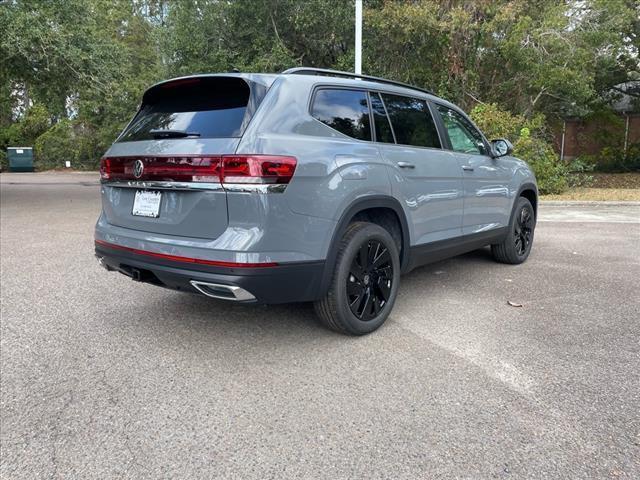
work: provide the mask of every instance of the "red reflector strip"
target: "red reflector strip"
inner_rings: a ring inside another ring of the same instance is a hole
[[[242,263],[221,261],[217,261],[201,259],[165,254],[132,248],[114,244],[104,241],[96,239],[94,244],[109,248],[152,257],[179,262],[204,265],[224,267],[235,268],[252,268],[273,267],[279,265],[275,262],[253,263]]]

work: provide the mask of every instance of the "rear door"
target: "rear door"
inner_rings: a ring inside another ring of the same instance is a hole
[[[371,92],[371,100],[376,128],[376,141],[381,142],[381,150],[385,159],[392,164],[392,187],[396,198],[400,199],[413,227],[412,246],[455,237],[461,235],[463,205],[462,192],[462,175],[455,156],[449,151],[441,149],[441,141],[429,107],[426,101],[418,98],[387,93],[380,93]]]
[[[462,172],[464,187],[464,206],[463,231],[464,235],[482,232],[508,225],[510,212],[509,185],[511,178],[511,168],[499,159],[492,158],[489,153],[489,147],[482,134],[475,127],[468,118],[460,112],[438,103],[436,107],[448,137],[449,146],[458,158]]]
[[[103,210],[107,220],[112,225],[159,234],[215,239],[226,230],[228,221],[226,194],[220,183],[217,172],[220,155],[235,152],[245,127],[257,105],[248,82],[239,77],[208,76],[180,79],[157,85],[146,92],[140,110],[102,160],[103,179],[102,192]]]

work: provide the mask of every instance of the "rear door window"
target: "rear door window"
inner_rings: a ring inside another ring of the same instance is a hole
[[[366,92],[358,90],[336,89],[320,89],[315,94],[311,110],[311,114],[314,118],[345,135],[360,140],[371,141],[371,131],[369,110]]]
[[[435,148],[441,148],[441,146],[436,127],[428,107],[425,101],[417,98],[382,93],[382,98],[389,116],[397,144]]]
[[[196,78],[179,80],[156,86],[146,93],[140,110],[126,130],[118,140],[119,142],[145,140],[157,138],[152,131],[156,130],[185,132],[201,138],[241,137],[251,90],[242,78],[218,77],[211,78]],[[179,135],[164,138],[181,138]]]

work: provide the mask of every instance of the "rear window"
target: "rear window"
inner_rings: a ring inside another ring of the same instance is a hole
[[[371,141],[371,133],[369,111],[366,92],[357,90],[335,89],[323,89],[317,91],[313,103],[311,113],[313,117],[347,136],[361,140]]]
[[[200,138],[241,137],[250,94],[250,89],[246,82],[239,78],[196,78],[179,80],[155,87],[146,93],[140,110],[118,141],[122,142],[155,139],[152,130],[163,130],[182,131],[196,134]]]
[[[425,101],[420,99],[409,97],[387,94],[382,94],[385,106],[391,122],[397,143],[407,145],[436,148],[441,148],[441,146],[436,127],[428,107]]]

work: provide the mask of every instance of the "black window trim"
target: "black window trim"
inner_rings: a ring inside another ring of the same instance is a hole
[[[413,95],[380,88],[359,87],[350,85],[328,83],[324,83],[313,84],[312,90],[307,107],[307,112],[310,117],[335,131],[346,138],[355,141],[382,145],[425,149],[439,151],[450,150],[448,136],[444,136],[439,126],[439,122],[441,118],[435,116],[431,104],[435,102],[428,97],[419,95]],[[348,136],[330,126],[325,124],[313,116],[312,111],[313,106],[317,92],[323,89],[337,89],[358,91],[367,93],[370,120],[371,140],[363,140]],[[383,98],[383,94],[407,97],[420,100],[425,102],[436,128],[441,146],[439,148],[398,143],[392,123],[389,117],[387,108]],[[374,93],[379,94],[384,107],[388,122],[392,131],[393,137],[395,143],[379,142],[375,138],[375,127],[373,121],[373,116],[369,94]]]
[[[346,138],[354,141],[370,143],[377,143],[374,141],[375,135],[375,129],[372,122],[372,116],[370,100],[367,88],[359,88],[355,86],[351,86],[327,84],[320,84],[314,86],[308,105],[307,112],[314,120],[330,128]],[[367,104],[369,112],[370,126],[370,132],[371,140],[364,140],[352,137],[343,133],[328,125],[313,116],[312,111],[316,96],[319,90],[349,90],[364,93],[367,99]]]
[[[445,132],[447,140],[448,150],[457,153],[461,153],[467,155],[472,155],[488,157],[492,158],[490,145],[482,131],[476,126],[466,113],[457,107],[453,108],[449,105],[437,101],[433,101],[434,106],[439,118],[438,119],[442,124],[443,131]],[[479,133],[485,147],[486,153],[458,152],[454,150],[447,130],[443,120],[440,114],[437,110],[438,105],[461,115],[469,124],[469,125]]]
[[[377,137],[375,129],[373,112],[372,111],[372,105],[370,96],[370,92],[367,90],[364,92],[366,93],[367,103],[369,114],[370,123],[371,137],[371,142],[373,143],[377,143]]]
[[[387,108],[383,98],[379,91],[375,91],[369,90],[369,95],[373,94],[377,95],[381,102],[385,112],[386,119],[391,131],[393,140],[393,144],[388,142],[375,142],[380,143],[388,145],[398,145],[397,139],[395,133],[392,123],[389,117]],[[374,132],[375,130],[375,124],[374,126]]]

